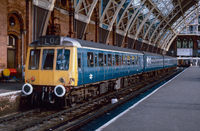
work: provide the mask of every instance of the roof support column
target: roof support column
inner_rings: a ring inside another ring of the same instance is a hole
[[[53,11],[55,0],[33,0],[33,41],[38,39],[39,36],[46,35],[47,27],[49,20],[52,9]]]

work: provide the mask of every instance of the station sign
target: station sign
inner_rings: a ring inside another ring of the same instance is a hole
[[[60,45],[60,36],[55,36],[51,35],[47,36],[49,35],[45,36],[43,36],[39,37],[39,41],[40,45]]]

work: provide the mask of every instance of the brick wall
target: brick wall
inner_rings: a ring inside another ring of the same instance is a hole
[[[5,69],[7,67],[6,63],[7,65],[7,1],[5,0],[0,0],[0,14],[1,12],[0,19],[0,77],[4,68]]]

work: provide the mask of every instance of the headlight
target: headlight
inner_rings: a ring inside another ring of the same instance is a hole
[[[31,84],[27,83],[25,84],[24,84],[22,88],[22,92],[26,95],[30,95],[33,91],[33,88]]]
[[[65,95],[66,91],[65,87],[62,85],[58,85],[54,88],[54,92],[57,97],[61,97]]]

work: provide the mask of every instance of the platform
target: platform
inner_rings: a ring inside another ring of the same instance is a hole
[[[128,109],[105,124],[96,130],[98,131],[102,130],[103,131],[150,131],[185,131],[192,130],[196,131],[200,129],[200,123],[199,125],[200,119],[200,67],[189,67],[183,72],[164,85],[160,87],[155,91],[137,103],[133,105]]]
[[[3,96],[10,94],[21,92],[22,87],[24,83],[22,82],[19,83],[15,82],[0,82],[0,97]]]

